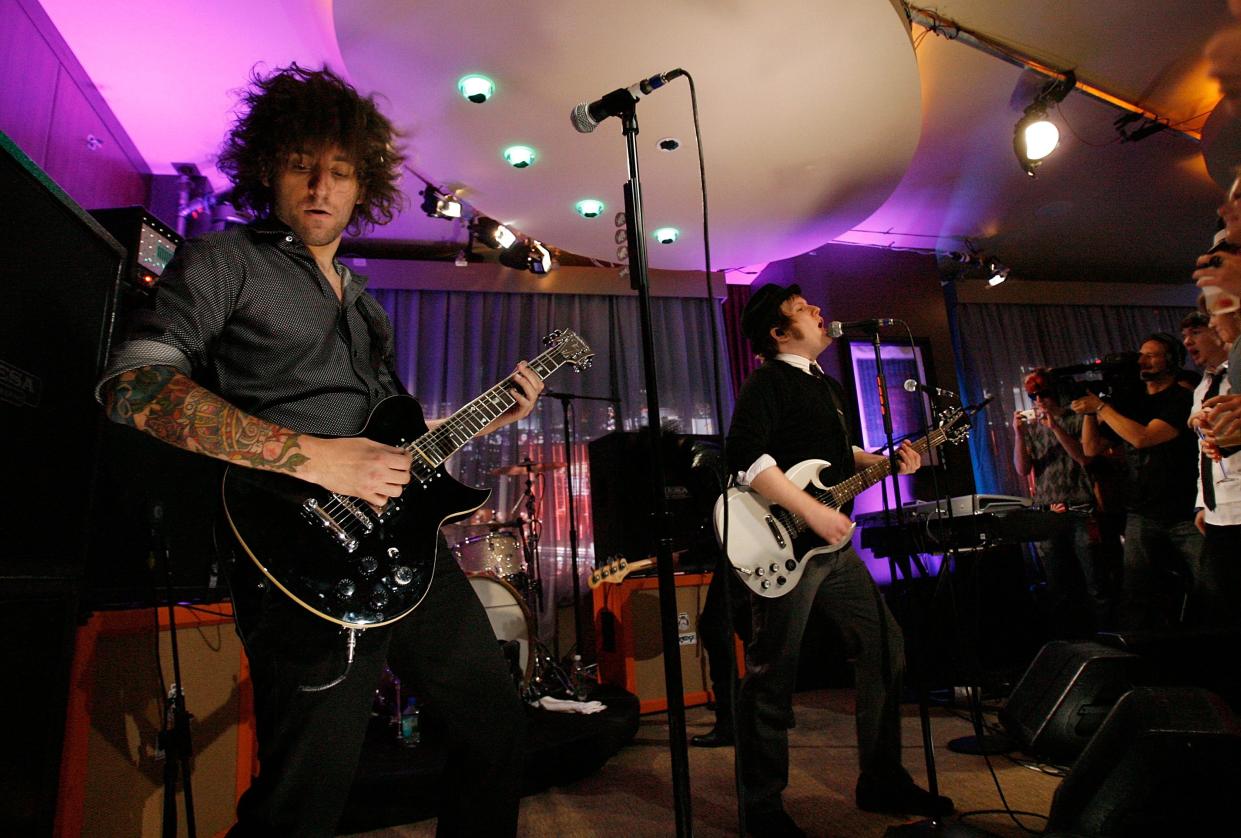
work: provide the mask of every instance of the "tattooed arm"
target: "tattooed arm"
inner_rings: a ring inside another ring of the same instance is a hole
[[[302,434],[247,414],[170,366],[146,366],[117,375],[103,385],[104,405],[110,420],[138,429],[174,446],[243,466],[286,473],[379,506],[399,494],[410,478],[410,454],[399,449],[359,437],[332,439]]]

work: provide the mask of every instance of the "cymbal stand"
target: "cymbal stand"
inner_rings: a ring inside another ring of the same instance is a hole
[[[541,618],[544,611],[542,596],[540,549],[542,523],[538,515],[538,506],[534,492],[533,464],[528,457],[522,462],[526,469],[526,474],[523,493],[514,508],[520,506],[524,501],[526,517],[520,527],[523,537],[523,549],[530,580],[529,597],[533,598],[536,616]]]

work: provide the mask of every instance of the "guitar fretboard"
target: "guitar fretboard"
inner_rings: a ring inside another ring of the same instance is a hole
[[[440,466],[446,459],[471,440],[484,428],[516,404],[512,391],[517,385],[510,376],[494,386],[458,410],[437,427],[405,446],[420,461],[432,468]],[[557,345],[545,351],[528,363],[542,381],[567,361]]]

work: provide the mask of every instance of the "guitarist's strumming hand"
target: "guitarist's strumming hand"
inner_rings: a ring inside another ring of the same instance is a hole
[[[750,485],[752,489],[762,495],[769,501],[780,505],[802,517],[813,532],[831,544],[849,535],[852,525],[849,518],[834,508],[822,504],[800,487],[793,483],[778,466],[770,466],[754,477]]]
[[[377,508],[381,508],[391,499],[399,496],[411,479],[410,471],[412,459],[410,452],[362,437],[321,438],[302,435],[301,448],[307,459],[295,472],[298,477],[317,484],[330,491],[362,499]]]

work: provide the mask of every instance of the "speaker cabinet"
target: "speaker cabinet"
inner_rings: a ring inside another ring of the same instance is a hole
[[[639,697],[641,714],[664,711],[668,707],[660,619],[658,579],[654,577],[635,578],[631,576],[616,584],[603,584],[594,590],[594,621],[598,658],[598,668],[601,682],[621,687]],[[681,657],[682,687],[686,707],[704,704],[710,699],[710,683],[707,658],[698,633],[698,618],[704,605],[711,574],[680,574],[676,576],[677,623]],[[738,640],[738,665],[742,666],[742,652]]]
[[[1139,681],[1141,659],[1136,655],[1095,643],[1055,641],[1045,645],[1016,686],[1000,713],[1000,721],[1027,753],[1054,762],[1067,763],[1075,759],[1098,729],[1119,698]]]
[[[1223,835],[1236,828],[1235,804],[1241,787],[1241,730],[1222,699],[1200,688],[1137,688],[1123,696],[1054,794],[1047,831],[1096,836]]]
[[[167,608],[97,613],[80,631],[74,663],[74,688],[65,743],[67,770],[62,774],[59,834],[153,836],[161,835],[166,757],[159,742],[168,686],[174,680]],[[256,762],[248,669],[227,603],[191,609],[176,607],[177,638],[193,755],[191,779],[198,835],[216,835],[233,824],[236,799],[249,784]],[[179,834],[186,834],[184,794],[179,784],[176,800]]]
[[[595,555],[600,563],[621,555],[632,562],[655,553],[657,533],[654,518],[654,473],[649,432],[626,432],[616,431],[589,443],[591,506]],[[719,493],[719,484],[701,469],[694,469],[695,442],[719,446],[719,436],[663,433],[663,466],[667,514],[673,551],[688,550],[696,569],[710,570],[715,564],[717,552],[715,537],[709,522],[710,509]]]

